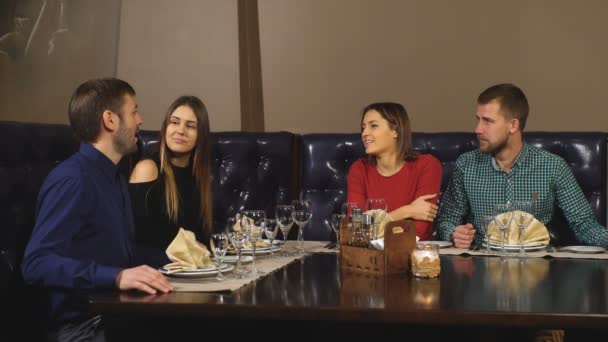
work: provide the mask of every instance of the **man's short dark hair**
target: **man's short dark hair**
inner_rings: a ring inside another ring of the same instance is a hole
[[[493,100],[497,100],[499,102],[501,110],[508,118],[514,118],[519,119],[521,131],[525,128],[526,123],[529,112],[529,107],[527,99],[523,91],[518,87],[512,84],[507,84],[505,83],[492,86],[483,91],[479,96],[477,102],[482,105],[487,104]]]
[[[70,99],[68,111],[70,124],[76,135],[81,140],[90,143],[95,142],[100,134],[102,113],[106,110],[110,110],[122,116],[120,112],[124,99],[125,95],[135,96],[135,92],[132,86],[126,82],[122,80],[114,78],[104,78],[102,79],[95,79],[86,81],[77,88]]]

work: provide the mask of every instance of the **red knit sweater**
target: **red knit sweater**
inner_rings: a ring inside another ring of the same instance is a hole
[[[367,198],[384,198],[387,203],[387,211],[390,212],[404,205],[408,205],[420,196],[430,194],[438,194],[434,199],[428,201],[436,204],[439,196],[441,182],[442,168],[440,162],[430,154],[420,154],[416,160],[407,163],[394,175],[387,177],[378,173],[375,165],[366,162],[364,158],[358,159],[350,168],[347,181],[347,201],[352,202],[358,202],[361,208],[365,208],[365,202]],[[431,222],[423,221],[415,221],[417,236],[422,240],[428,240],[432,238],[433,226]]]

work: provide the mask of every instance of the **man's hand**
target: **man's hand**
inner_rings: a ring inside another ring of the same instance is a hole
[[[456,226],[454,230],[452,235],[455,247],[460,248],[467,249],[471,246],[474,236],[476,232],[472,224],[468,223],[469,224]]]
[[[162,273],[146,265],[135,267],[122,270],[117,276],[116,281],[117,287],[121,290],[129,290],[136,289],[151,294],[156,294],[158,290],[166,294],[174,289],[172,286]]]

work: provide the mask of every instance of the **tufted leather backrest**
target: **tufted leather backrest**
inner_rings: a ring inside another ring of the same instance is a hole
[[[346,176],[352,162],[364,154],[360,134],[310,134],[299,136],[286,132],[268,133],[216,132],[211,134],[213,150],[212,185],[214,196],[214,219],[216,227],[222,227],[227,217],[242,209],[264,209],[271,217],[276,203],[287,203],[298,194],[313,201],[314,215],[304,234],[306,239],[326,240],[332,238],[331,229],[325,223],[327,217],[345,200]],[[68,125],[8,122],[0,122],[0,240],[0,285],[3,290],[20,281],[18,269],[25,245],[33,229],[36,199],[40,186],[51,169],[77,151],[79,144]],[[524,134],[527,142],[563,157],[570,166],[601,224],[606,224],[607,153],[606,145],[607,133],[583,132],[570,133],[532,132]],[[442,193],[447,185],[456,159],[460,154],[478,147],[473,133],[413,133],[413,147],[421,153],[431,153],[441,161],[443,166]],[[158,131],[140,131],[140,151],[132,158],[124,159],[121,166],[127,174],[135,161],[158,147]],[[571,239],[562,217],[557,213],[555,226],[564,228],[563,239]]]
[[[36,200],[40,186],[50,171],[59,163],[75,152],[78,148],[78,143],[69,127],[64,125],[40,124],[29,124],[13,122],[0,122],[0,149],[2,153],[0,160],[0,221],[3,228],[0,231],[0,248],[5,251],[6,257],[15,266],[20,263],[23,250],[33,228]]]
[[[327,220],[331,213],[338,212],[346,197],[346,176],[351,165],[357,158],[365,156],[360,134],[308,134],[302,136],[301,196],[313,202],[314,214],[308,228],[304,233],[304,238],[312,240],[326,240],[334,238]],[[531,144],[560,156],[569,164],[583,191],[601,224],[606,225],[607,159],[606,141],[608,133],[586,132],[578,133],[530,132],[524,134],[524,139]],[[474,133],[413,133],[413,149],[420,153],[430,153],[440,160],[443,167],[441,193],[446,189],[452,173],[455,161],[460,154],[477,148],[477,141]],[[560,241],[571,242],[574,238],[559,210],[551,224],[556,228]]]
[[[39,188],[50,171],[59,163],[78,150],[78,142],[74,137],[70,128],[64,125],[0,122],[0,150],[2,154],[0,161],[0,296],[6,310],[16,322],[23,318],[28,320],[28,328],[23,332],[24,338],[34,340],[42,336],[37,336],[42,330],[42,312],[31,309],[40,298],[40,293],[34,288],[24,288],[19,266],[22,259],[24,250],[34,225],[35,207]]]
[[[227,218],[244,209],[261,209],[266,211],[267,215],[274,216],[274,209],[277,203],[289,203],[294,197],[297,181],[293,176],[293,167],[295,160],[294,148],[295,136],[287,132],[257,133],[243,132],[215,132],[210,134],[212,146],[212,182],[214,223],[215,229],[223,229]],[[140,131],[140,144],[142,153],[139,157],[146,155],[158,150],[158,131]]]
[[[569,166],[592,208],[599,223],[606,226],[607,220],[607,199],[608,155],[606,142],[608,138],[608,133],[584,132],[563,132],[559,133],[545,132],[531,132],[524,135],[527,143],[561,156]],[[561,244],[575,244],[576,240],[560,210],[557,211],[550,225],[555,229],[557,238]]]
[[[0,122],[0,148],[2,152],[0,159],[0,244],[0,290],[21,289],[22,283],[19,268],[25,247],[34,225],[36,200],[43,181],[51,170],[78,150],[79,144],[68,125],[8,122]],[[278,203],[289,203],[294,197],[297,181],[292,177],[295,160],[294,135],[286,132],[266,133],[220,132],[211,134],[213,150],[212,177],[212,188],[214,195],[214,224],[222,229],[228,216],[232,216],[241,209],[264,209],[270,214]],[[139,150],[135,155],[122,160],[120,167],[127,175],[137,160],[158,149],[158,131],[140,131]],[[8,294],[15,292],[1,291]]]

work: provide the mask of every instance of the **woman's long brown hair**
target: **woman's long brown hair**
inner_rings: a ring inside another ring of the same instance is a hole
[[[170,121],[171,114],[180,106],[188,106],[194,113],[197,119],[197,141],[194,150],[194,157],[191,156],[192,169],[200,195],[200,202],[199,215],[200,221],[204,224],[200,231],[209,235],[212,233],[212,208],[211,177],[211,162],[209,138],[209,133],[210,129],[207,109],[203,102],[198,98],[194,96],[181,96],[172,103],[169,108],[164,119],[160,133],[160,155],[161,173],[164,173],[165,201],[168,216],[172,221],[177,222],[180,208],[179,197],[174,174],[169,159],[172,155],[172,151],[168,147],[166,141],[166,133],[167,127]]]
[[[398,158],[404,161],[412,161],[416,159],[417,155],[412,148],[412,134],[410,122],[408,114],[405,108],[401,104],[392,102],[381,102],[377,103],[373,103],[364,108],[361,119],[362,121],[366,113],[373,110],[379,113],[388,123],[390,128],[395,130],[397,133],[397,139],[396,143]],[[375,156],[367,155],[367,161],[376,164],[376,160]]]

